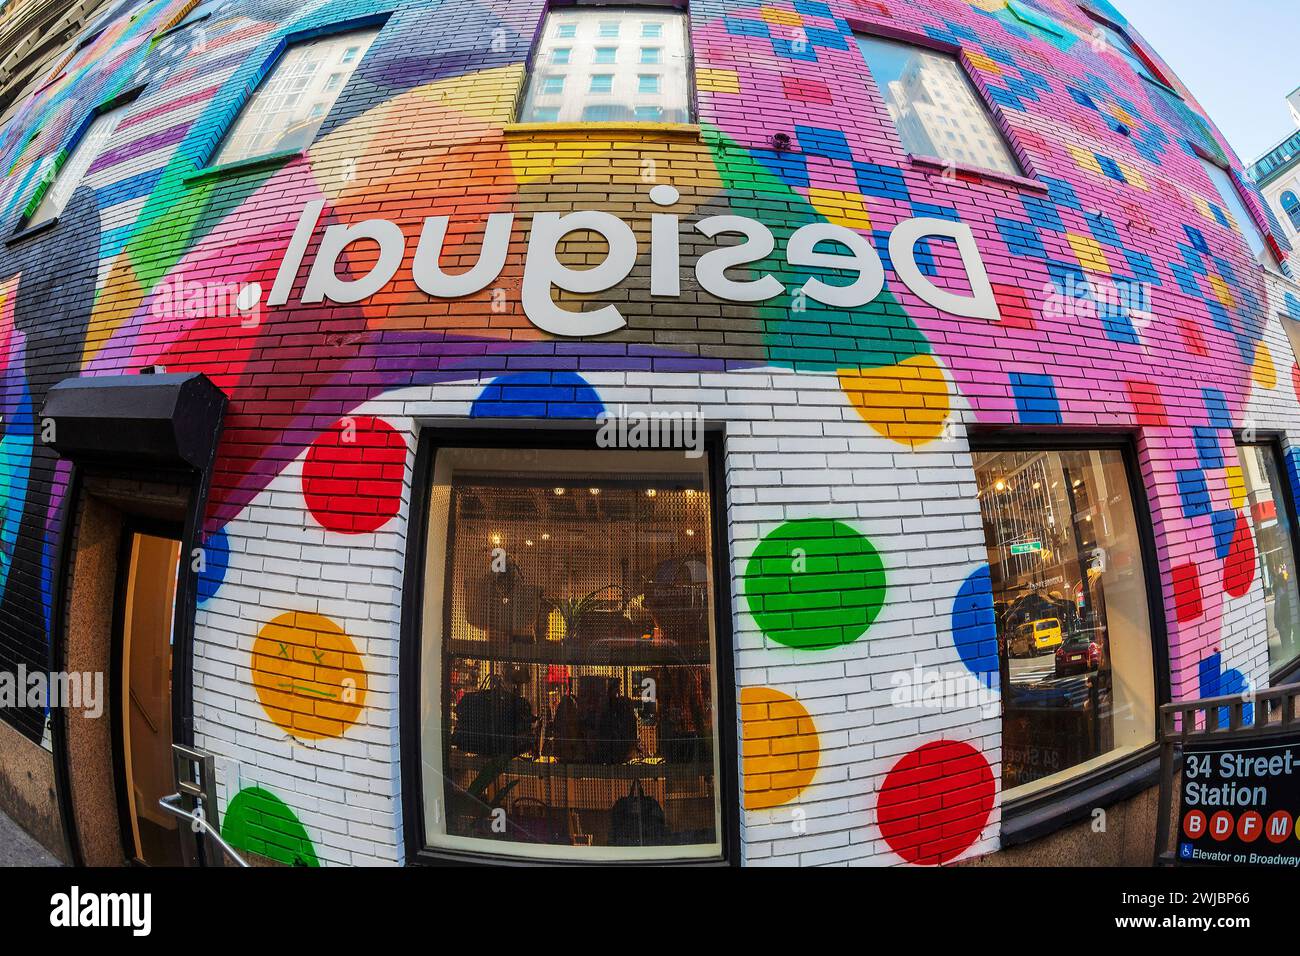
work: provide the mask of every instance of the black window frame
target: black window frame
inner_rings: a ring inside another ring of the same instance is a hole
[[[1119,450],[1126,472],[1144,575],[1152,650],[1153,706],[1151,717],[1155,739],[1137,751],[1042,790],[1002,804],[1001,845],[1005,848],[1032,841],[1089,817],[1096,808],[1112,806],[1159,783],[1159,708],[1171,700],[1170,662],[1165,602],[1149,498],[1141,469],[1137,436],[1131,431],[1066,432],[991,428],[972,430],[969,439],[971,453],[990,451],[1066,451]]]
[[[735,675],[732,618],[731,558],[725,503],[725,433],[720,425],[706,422],[703,445],[707,458],[706,482],[712,501],[712,573],[714,584],[715,668],[719,771],[718,785],[721,813],[720,856],[700,859],[561,861],[430,847],[425,841],[424,786],[421,757],[420,691],[425,569],[427,565],[431,496],[437,452],[442,449],[479,448],[525,448],[601,452],[595,430],[557,428],[430,426],[419,429],[408,520],[401,603],[398,696],[401,796],[405,865],[623,866],[660,866],[723,867],[740,865],[740,718]]]
[[[1294,557],[1300,562],[1300,530],[1297,526],[1297,509],[1294,491],[1289,480],[1286,457],[1287,436],[1280,430],[1253,430],[1239,429],[1234,432],[1235,447],[1258,447],[1270,449],[1278,475],[1282,480],[1282,486],[1279,490],[1289,523],[1289,537]],[[1290,660],[1275,667],[1269,663],[1269,684],[1273,686],[1300,681],[1300,651]],[[1300,602],[1300,573],[1292,578],[1298,602]],[[1255,534],[1253,519],[1251,533]]]

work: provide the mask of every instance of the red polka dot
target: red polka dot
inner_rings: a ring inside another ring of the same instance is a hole
[[[302,478],[304,499],[313,517],[327,530],[355,534],[375,531],[397,514],[401,506],[407,446],[402,436],[389,424],[375,417],[357,416],[339,420],[313,442],[305,461]]]
[[[1184,623],[1195,620],[1203,614],[1203,601],[1198,569],[1194,564],[1184,563],[1173,568],[1172,575],[1177,622]]]
[[[888,773],[880,790],[877,807],[877,819],[881,832],[891,849],[910,864],[937,865],[953,860],[975,843],[986,825],[994,805],[995,781],[987,760],[969,744],[947,740],[928,743],[904,756]]]
[[[1233,597],[1242,597],[1248,593],[1255,576],[1256,564],[1255,543],[1245,516],[1239,516],[1237,522],[1231,547],[1224,566],[1224,590]]]

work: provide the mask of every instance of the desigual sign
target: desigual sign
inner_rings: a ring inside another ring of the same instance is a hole
[[[561,308],[552,300],[553,290],[590,295],[610,290],[628,278],[641,252],[634,230],[624,220],[604,211],[584,210],[562,214],[545,212],[532,215],[522,282],[522,308],[533,325],[553,335],[571,337],[606,334],[622,328],[627,322],[613,303],[582,313]],[[933,218],[915,218],[901,221],[889,236],[889,255],[896,275],[918,298],[937,309],[956,316],[994,320],[1000,315],[972,230],[963,223]],[[398,224],[386,219],[369,219],[353,224],[331,224],[324,229],[302,293],[303,303],[356,303],[376,294],[393,280],[405,259],[409,238]],[[817,221],[794,230],[785,246],[785,260],[790,266],[835,270],[851,275],[852,281],[842,286],[811,277],[796,290],[809,299],[831,307],[850,309],[868,305],[884,291],[885,275],[881,257],[868,239],[845,226]],[[704,253],[694,262],[694,275],[702,290],[724,301],[754,303],[770,300],[791,290],[769,272],[743,279],[730,278],[728,271],[762,262],[776,251],[775,234],[762,222],[745,216],[719,215],[700,219],[690,228],[710,239],[733,234],[742,240]],[[478,260],[469,270],[453,274],[443,271],[440,261],[450,217],[426,217],[420,231],[411,268],[413,282],[431,298],[455,299],[478,293],[496,281],[505,266],[515,219],[513,212],[488,215]],[[674,298],[681,294],[681,216],[664,211],[650,216],[650,296]],[[303,208],[268,299],[270,307],[286,304],[314,234],[325,202],[314,201]],[[924,239],[946,239],[955,243],[970,291],[962,294],[936,286],[917,264],[917,244]],[[560,262],[556,250],[565,236],[583,231],[598,234],[609,248],[603,261],[589,269],[574,269]],[[378,256],[366,275],[342,278],[337,272],[338,259],[350,245],[368,241],[378,246]],[[681,198],[674,186],[658,185],[648,191],[654,205],[668,210]]]

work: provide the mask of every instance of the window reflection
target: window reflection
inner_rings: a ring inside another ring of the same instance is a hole
[[[1277,456],[1273,445],[1242,445],[1238,448],[1248,499],[1248,508],[1257,548],[1265,601],[1265,612],[1270,668],[1277,669],[1300,657],[1300,610],[1297,606],[1294,553],[1291,528]]]
[[[287,151],[306,149],[313,141],[330,110],[378,32],[375,28],[338,34],[296,44],[288,48],[243,110],[212,163],[219,165]]]
[[[535,65],[520,114],[520,122],[690,122],[686,20],[681,12],[640,9],[613,11],[563,9],[549,13],[534,60]]]
[[[1041,451],[977,452],[975,466],[993,587],[1003,699],[1003,787],[1009,791],[1075,773],[1154,739],[1154,694],[1150,631],[1144,571],[1124,460],[1119,450]]]
[[[959,64],[951,56],[897,42],[864,36],[858,38],[859,46],[895,124],[903,146],[909,153],[1017,175],[1023,172]]]

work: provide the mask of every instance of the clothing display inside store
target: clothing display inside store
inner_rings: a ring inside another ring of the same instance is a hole
[[[711,847],[719,841],[713,701],[715,696],[710,618],[710,502],[702,481],[696,476],[528,478],[458,475],[450,487],[441,671],[444,785],[447,836],[565,847]]]

